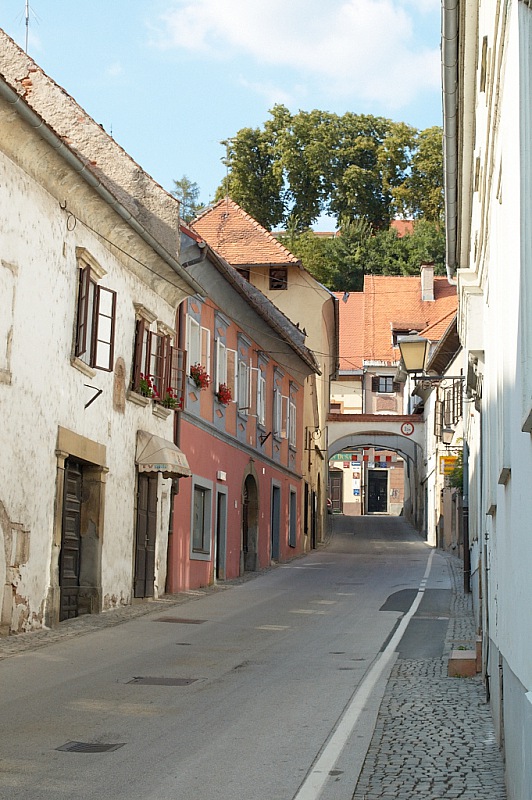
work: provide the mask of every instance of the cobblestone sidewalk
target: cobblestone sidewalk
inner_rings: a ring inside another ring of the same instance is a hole
[[[439,659],[413,660],[398,660],[394,667],[384,695],[373,736],[352,800],[445,800],[459,798],[466,800],[506,800],[503,760],[496,741],[489,707],[486,702],[482,678],[448,678],[447,661],[451,649],[468,641],[474,644],[475,632],[470,596],[465,595],[462,589],[462,564],[456,557],[447,556],[453,584],[451,614],[443,657]]]

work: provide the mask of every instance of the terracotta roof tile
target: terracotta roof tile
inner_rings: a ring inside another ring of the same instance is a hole
[[[439,341],[447,330],[456,315],[456,310],[453,309],[430,325],[421,331],[419,335],[431,341]]]
[[[399,237],[401,239],[404,235],[413,233],[414,227],[414,220],[397,219],[391,220],[390,227],[396,230]]]
[[[361,370],[363,365],[364,329],[364,296],[362,292],[354,292],[348,293],[347,301],[343,302],[344,292],[333,292],[339,301],[339,353],[340,371],[346,371]]]
[[[268,231],[248,214],[236,203],[227,197],[206,210],[191,223],[192,228],[214,249],[233,266],[240,267],[251,265],[267,265],[276,266],[299,265],[300,261]]]
[[[399,358],[398,349],[393,347],[392,336],[392,328],[400,329],[397,321],[402,320],[408,323],[405,329],[421,331],[433,325],[444,317],[457,309],[456,287],[452,285],[443,277],[434,277],[434,301],[421,301],[421,281],[419,276],[411,277],[365,276],[364,284],[364,359],[372,361],[378,361],[391,364],[396,363]]]

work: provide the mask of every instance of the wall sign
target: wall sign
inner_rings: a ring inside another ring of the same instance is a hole
[[[401,426],[401,433],[406,436],[411,436],[414,431],[414,427],[413,423],[409,422],[404,422]]]

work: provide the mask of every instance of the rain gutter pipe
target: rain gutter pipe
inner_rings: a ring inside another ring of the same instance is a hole
[[[442,0],[442,83],[443,131],[444,189],[446,252],[446,267],[447,277],[450,283],[455,283],[455,274],[457,266],[457,212],[458,158],[457,124],[458,104],[457,80],[458,60],[458,0]]]

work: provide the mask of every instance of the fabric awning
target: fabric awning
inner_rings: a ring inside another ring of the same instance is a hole
[[[172,442],[145,431],[137,430],[137,437],[136,461],[139,472],[154,473],[161,472],[165,478],[184,477],[191,477],[191,471],[185,454]]]

